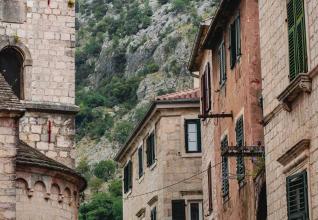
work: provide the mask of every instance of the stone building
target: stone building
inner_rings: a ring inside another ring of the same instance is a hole
[[[0,219],[77,219],[77,213],[80,191],[84,189],[86,184],[85,180],[73,170],[75,154],[74,138],[75,134],[74,117],[79,108],[75,106],[75,72],[74,57],[75,35],[75,13],[73,1],[63,0],[0,0],[0,7],[0,150]]]
[[[154,101],[146,115],[140,123],[135,129],[126,144],[120,150],[114,159],[119,162],[123,175],[123,220],[139,220],[143,219],[160,220],[182,219],[193,220],[202,220],[203,216],[202,203],[201,166],[201,152],[200,121],[198,120],[199,108],[199,89],[193,90],[166,95],[159,97]]]
[[[258,2],[253,0],[222,0],[212,21],[207,21],[201,25],[196,40],[189,63],[189,69],[201,82],[201,121],[203,152],[202,159],[202,169],[209,171],[202,177],[203,189],[204,219],[244,220],[255,219],[266,219],[266,193],[264,163],[264,139],[262,122],[261,91],[261,76],[259,34],[259,23]]]
[[[263,88],[266,159],[266,172],[268,215],[268,220],[293,219],[318,219],[318,97],[318,2],[310,0],[259,0],[260,20],[260,39]]]

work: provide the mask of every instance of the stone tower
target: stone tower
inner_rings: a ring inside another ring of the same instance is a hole
[[[0,0],[0,70],[18,98],[20,99],[26,110],[25,115],[20,119],[19,134],[19,138],[26,143],[43,153],[47,156],[60,162],[72,168],[74,167],[74,137],[75,133],[74,116],[78,109],[75,105],[75,65],[74,58],[75,36],[75,12],[74,1],[70,0]]]

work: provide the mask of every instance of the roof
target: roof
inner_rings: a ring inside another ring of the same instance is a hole
[[[0,74],[0,111],[2,110],[9,111],[13,111],[24,112],[25,110],[22,104],[18,98],[14,93],[2,74],[1,72]]]
[[[172,93],[160,96],[157,97],[156,100],[172,100],[189,99],[199,99],[200,97],[200,91],[198,87],[197,89],[193,89],[179,92]]]
[[[183,106],[187,106],[188,107],[191,105],[195,104],[199,108],[200,99],[199,98],[200,94],[199,89],[193,89],[191,90],[190,90],[179,92],[168,94],[167,95],[159,96],[153,101],[148,109],[148,110],[143,118],[134,129],[128,138],[126,142],[119,150],[116,155],[114,159],[115,161],[119,161],[121,157],[126,151],[131,143],[134,139],[134,138],[142,128],[143,126],[156,110],[159,104],[160,105],[164,105],[163,109],[168,107],[166,106],[180,104]]]
[[[208,30],[209,26],[209,25],[205,23],[200,25],[199,30],[196,37],[192,50],[190,57],[189,63],[188,64],[188,68],[191,72],[198,71],[199,67],[198,62],[203,59],[201,59],[203,54],[201,53],[202,45],[203,41]]]
[[[21,140],[17,147],[17,153],[16,164],[19,165],[26,165],[44,168],[47,168],[53,170],[62,172],[68,174],[77,178],[80,182],[80,187],[81,191],[85,189],[87,185],[86,181],[79,173],[72,169],[46,156],[37,150],[28,145],[22,141]]]
[[[208,31],[203,42],[203,47],[207,49],[211,49],[213,46],[214,41],[215,37],[220,36],[219,34],[226,28],[226,24],[228,23],[228,19],[232,16],[233,16],[233,10],[239,5],[240,1],[241,0],[221,0],[215,16],[209,27]]]

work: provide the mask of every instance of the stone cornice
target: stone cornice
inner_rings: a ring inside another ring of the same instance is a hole
[[[279,105],[275,107],[273,111],[272,111],[268,114],[265,116],[264,117],[262,121],[260,122],[264,125],[262,126],[265,126],[283,109],[283,106],[281,105]]]
[[[305,93],[310,93],[312,90],[312,81],[309,75],[309,74],[300,73],[289,85],[277,98],[281,103],[282,104],[284,109],[289,112],[292,110],[292,103],[300,94]]]
[[[75,114],[79,112],[79,107],[75,105],[69,104],[54,103],[40,102],[25,101],[21,101],[24,107],[28,110],[34,111],[37,112],[41,112],[58,113],[71,114]]]
[[[285,153],[280,157],[277,160],[279,163],[285,167],[288,167],[295,166],[300,163],[309,156],[310,139],[304,139],[300,141]],[[294,161],[296,163],[292,164],[290,163]]]

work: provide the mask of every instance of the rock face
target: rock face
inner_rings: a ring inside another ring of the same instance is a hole
[[[173,0],[161,5],[158,0],[142,1],[134,0],[128,4],[138,4],[138,9],[143,10],[147,7],[151,9],[151,13],[149,13],[147,25],[142,24],[138,25],[138,31],[132,34],[124,34],[120,37],[113,37],[111,32],[103,33],[103,37],[100,51],[97,56],[92,56],[85,62],[93,62],[95,65],[86,79],[89,83],[85,86],[93,91],[103,80],[116,76],[127,78],[138,76],[142,76],[136,94],[140,103],[147,103],[154,99],[155,95],[187,89],[193,87],[193,80],[186,67],[199,23],[203,20],[212,16],[215,10],[215,2],[208,0],[199,1],[189,0],[184,0],[184,5],[180,6],[176,5]],[[96,160],[111,158],[117,150],[119,145],[110,140],[106,134],[100,141],[96,140],[92,141],[87,136],[78,143],[78,158],[85,158]],[[90,22],[92,15],[81,12],[77,17],[81,28],[77,32],[86,37],[78,37],[78,50],[82,50],[86,39],[91,33],[83,33],[83,30],[88,30],[87,26],[91,24]],[[111,1],[105,1],[104,5],[107,9],[105,15],[102,19],[108,21],[113,18],[113,21],[107,24],[112,26],[114,22],[118,22],[124,13],[116,11],[116,0]],[[125,115],[121,115],[117,120],[128,119],[135,114],[139,105]],[[86,7],[91,7],[98,0],[94,0],[85,2]],[[81,4],[85,0],[79,0]],[[114,108],[115,116],[117,110]],[[129,18],[126,19],[130,22]]]

